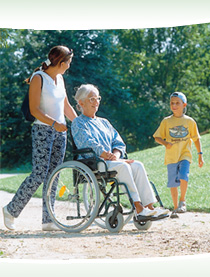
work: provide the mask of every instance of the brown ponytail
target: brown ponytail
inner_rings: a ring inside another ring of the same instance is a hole
[[[69,50],[69,48],[65,46],[54,46],[50,51],[48,55],[48,58],[51,63],[47,66],[46,62],[42,62],[41,67],[37,67],[30,76],[24,81],[28,84],[30,84],[30,79],[33,73],[40,70],[46,70],[50,67],[48,66],[55,66],[59,63],[65,62],[69,60],[70,57],[73,57],[73,49]]]

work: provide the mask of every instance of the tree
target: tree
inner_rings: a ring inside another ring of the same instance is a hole
[[[130,127],[124,129],[131,150],[136,149],[136,150],[146,148],[154,145],[154,140],[152,135],[159,124],[163,117],[170,114],[169,105],[169,97],[172,92],[177,91],[183,91],[186,95],[188,99],[188,114],[196,119],[201,132],[208,129],[210,124],[210,117],[207,111],[210,107],[209,66],[209,48],[210,28],[209,24],[196,25],[168,28],[159,28],[139,30],[124,30],[114,31],[115,39],[118,48],[113,56],[115,60],[115,65],[118,69],[118,75],[122,75],[121,82],[121,86],[128,97],[120,104],[123,108],[119,118],[122,125]]]
[[[9,34],[8,47],[1,50],[1,54],[3,58],[1,61],[2,81],[1,85],[2,95],[1,101],[2,105],[1,119],[2,123],[2,160],[3,166],[31,161],[31,147],[24,147],[24,145],[31,145],[30,123],[24,121],[23,117],[20,110],[22,101],[29,87],[23,82],[33,71],[36,67],[40,66],[42,61],[46,60],[49,49],[55,45],[65,45],[74,49],[74,57],[70,70],[64,75],[68,96],[73,106],[76,104],[73,98],[75,92],[75,88],[84,83],[92,83],[98,86],[105,101],[103,102],[109,102],[109,95],[113,95],[117,89],[112,84],[116,76],[112,71],[111,62],[107,54],[110,50],[112,43],[105,31],[44,31],[22,30],[8,30]],[[98,114],[102,115],[106,112],[106,104]],[[71,154],[68,148],[66,158]]]
[[[70,69],[65,73],[64,77],[69,100],[75,106],[74,96],[76,87],[84,83],[92,83],[98,87],[102,96],[102,100],[98,115],[109,119],[115,128],[119,131],[126,143],[128,152],[147,148],[155,145],[152,135],[164,117],[170,114],[169,103],[169,95],[175,91],[181,91],[185,93],[188,99],[188,115],[196,119],[200,132],[210,129],[210,78],[209,74],[210,46],[210,24],[164,28],[120,30],[59,30],[55,31],[13,30],[7,29],[3,30],[5,46],[0,48],[1,60],[1,124],[2,146],[2,166],[14,165],[16,163],[24,163],[31,160],[31,143],[30,124],[24,120],[20,110],[21,104],[28,87],[23,81],[46,59],[50,48],[56,45],[65,45],[70,48],[74,49],[74,57]],[[66,158],[70,157],[71,149],[69,141]]]

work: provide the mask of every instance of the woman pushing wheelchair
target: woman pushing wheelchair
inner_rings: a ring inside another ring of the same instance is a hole
[[[75,97],[77,104],[77,108],[81,111],[81,115],[74,119],[71,126],[72,135],[77,148],[79,149],[84,148],[92,148],[98,157],[103,158],[109,170],[113,170],[117,172],[116,178],[121,182],[127,184],[130,193],[135,206],[137,219],[141,220],[153,217],[152,218],[157,220],[163,218],[163,216],[168,214],[169,210],[158,207],[154,208],[153,204],[156,202],[156,199],[143,164],[139,161],[127,159],[123,159],[125,154],[126,146],[118,132],[113,127],[107,119],[98,117],[96,116],[99,106],[101,98],[99,91],[93,84],[86,84],[80,86],[77,90]],[[89,158],[88,154],[83,154],[82,158]]]

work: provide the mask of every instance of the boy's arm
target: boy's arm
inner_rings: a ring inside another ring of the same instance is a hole
[[[165,146],[167,148],[165,149],[170,149],[171,148],[173,144],[164,140],[163,139],[159,137],[155,137],[155,141],[160,144]]]
[[[198,153],[198,166],[201,167],[202,167],[204,162],[202,152],[201,142],[199,138],[194,142],[194,143]]]

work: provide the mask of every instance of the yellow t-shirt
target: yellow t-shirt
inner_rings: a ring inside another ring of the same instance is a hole
[[[182,160],[188,160],[191,164],[192,160],[192,141],[196,141],[200,137],[196,123],[191,117],[184,115],[180,118],[174,117],[173,115],[165,117],[162,121],[159,127],[154,134],[153,137],[159,137],[167,141],[174,144],[170,149],[166,149],[165,156],[165,164],[176,163]]]

